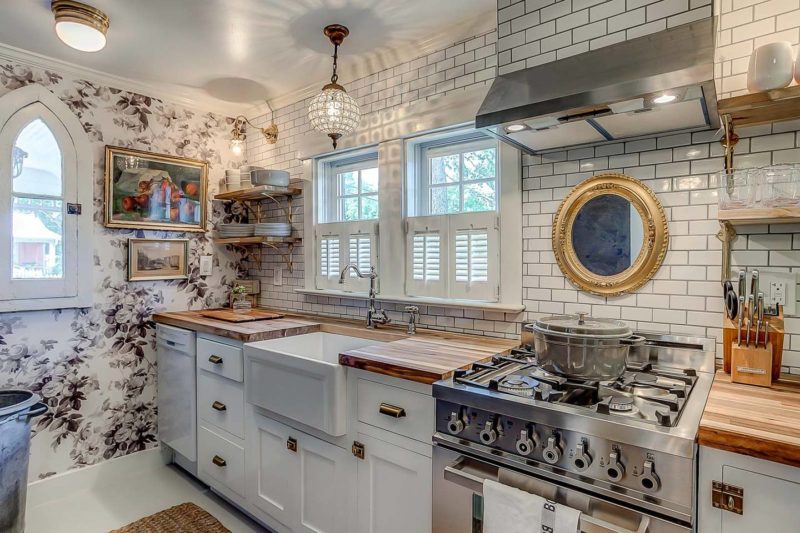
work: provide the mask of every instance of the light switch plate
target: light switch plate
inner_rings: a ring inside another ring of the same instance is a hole
[[[213,271],[213,255],[205,255],[200,257],[199,272],[200,276],[208,276],[212,275]]]
[[[275,267],[274,269],[273,280],[273,284],[276,286],[281,286],[283,283],[283,271],[282,267]]]

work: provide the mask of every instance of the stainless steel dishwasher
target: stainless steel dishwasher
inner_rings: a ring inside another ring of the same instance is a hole
[[[174,452],[172,459],[175,463],[192,472],[196,472],[197,450],[197,398],[196,375],[196,332],[164,325],[157,323],[158,395],[158,433],[161,444]]]

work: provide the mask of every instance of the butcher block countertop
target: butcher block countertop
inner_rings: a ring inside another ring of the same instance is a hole
[[[698,439],[700,445],[764,459],[793,466],[800,467],[800,382],[795,378],[783,379],[768,388],[732,383],[729,375],[720,371],[716,374],[700,425]]]
[[[428,384],[449,377],[455,370],[468,367],[476,362],[485,361],[499,353],[507,353],[510,349],[519,345],[519,340],[514,340],[419,329],[416,335],[408,335],[402,326],[385,326],[375,330],[367,330],[363,320],[347,320],[287,313],[285,318],[241,323],[226,322],[201,316],[198,311],[157,313],[154,317],[155,322],[246,342],[254,342],[321,331],[370,339],[386,344],[369,346],[340,354],[339,362],[343,365]]]

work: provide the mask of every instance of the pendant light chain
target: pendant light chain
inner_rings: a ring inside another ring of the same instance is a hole
[[[338,50],[339,46],[338,44],[334,44],[333,67],[333,73],[331,79],[331,83],[337,83],[338,79],[337,69],[338,63]]]

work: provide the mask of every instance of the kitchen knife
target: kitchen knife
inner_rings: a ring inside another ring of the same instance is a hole
[[[738,317],[738,330],[737,345],[741,347],[742,335],[742,329],[744,320],[745,310],[745,299],[744,295],[740,295],[738,299],[740,311]]]
[[[746,339],[746,346],[750,347],[749,346],[751,334],[751,328],[753,320],[754,314],[754,294],[749,294],[747,298],[748,320],[747,324]]]
[[[746,270],[741,269],[743,270],[739,270],[738,279],[738,296],[742,296],[746,298]]]
[[[757,323],[755,341],[756,349],[759,345],[759,337],[764,314],[764,296],[763,292],[758,292],[757,295],[756,313],[757,317]]]

